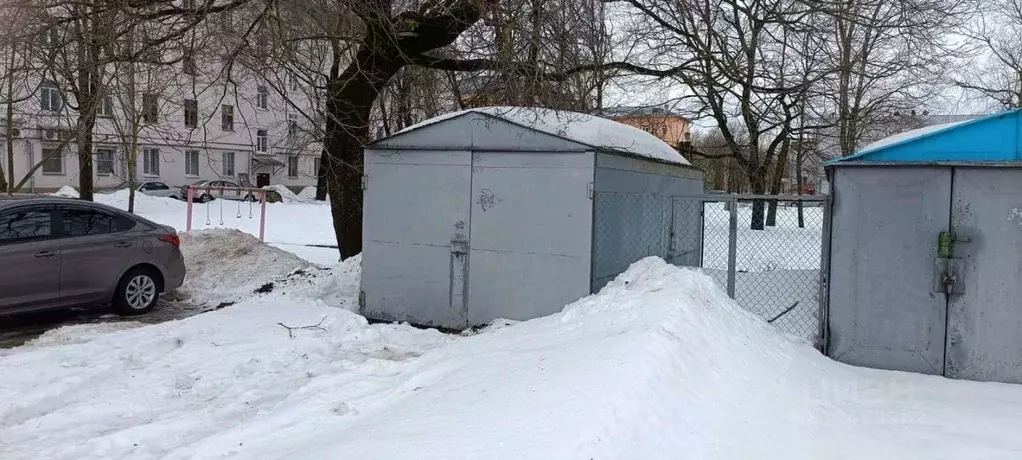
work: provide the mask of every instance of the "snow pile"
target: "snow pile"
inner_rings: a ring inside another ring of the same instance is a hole
[[[52,195],[57,196],[71,198],[79,198],[80,196],[77,190],[70,186],[64,184],[58,191],[53,193]]]
[[[85,343],[98,337],[102,337],[112,332],[137,328],[145,326],[145,323],[128,320],[124,321],[90,324],[77,324],[65,326],[47,331],[40,336],[25,343],[25,345],[36,347],[77,344]]]
[[[145,210],[151,212],[155,210],[172,211],[181,210],[182,215],[185,203],[176,199],[165,197],[158,197],[144,194],[136,191],[134,204],[136,210]],[[127,189],[119,189],[111,193],[95,195],[95,201],[104,204],[121,209],[127,209],[131,192]]]
[[[179,289],[186,299],[201,305],[206,305],[237,301],[251,296],[258,290],[268,293],[274,288],[265,288],[277,280],[298,270],[311,268],[312,264],[288,252],[264,244],[251,235],[232,229],[213,229],[195,231],[182,234],[181,249],[185,259],[187,273],[184,285]]]
[[[583,144],[595,147],[621,151],[662,161],[684,165],[690,164],[677,150],[657,137],[641,129],[611,120],[587,114],[539,108],[511,107],[486,107],[465,110],[442,115],[411,126],[400,132],[405,132],[469,113],[480,113],[549,134],[570,139]]]
[[[303,200],[307,202],[316,202],[315,198],[317,190],[315,186],[308,186],[303,189],[299,192],[297,196]]]
[[[280,196],[283,203],[288,203],[303,202],[305,201],[293,192],[287,187],[282,185],[275,184],[273,185],[268,185],[263,187],[264,190],[268,190],[277,192]]]
[[[112,333],[78,345],[18,348],[0,359],[0,450],[5,460],[158,458],[171,459],[436,459],[803,459],[838,458],[1015,459],[1022,446],[1022,387],[953,381],[933,377],[853,368],[828,361],[812,349],[780,335],[760,319],[736,306],[707,276],[649,259],[637,263],[600,292],[565,308],[563,313],[462,337],[396,325],[368,325],[364,319],[341,309],[289,304],[282,298],[258,297],[221,310],[175,322]]]

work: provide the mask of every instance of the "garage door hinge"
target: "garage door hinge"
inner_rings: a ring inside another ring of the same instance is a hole
[[[589,199],[594,199],[595,197],[594,185],[593,182],[589,182],[588,184],[587,182],[587,195]]]
[[[362,190],[366,190],[367,188],[368,176],[364,174],[362,177]]]

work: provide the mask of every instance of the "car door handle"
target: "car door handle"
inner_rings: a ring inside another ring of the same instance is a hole
[[[37,258],[46,258],[53,257],[57,254],[56,253],[48,251],[41,251],[35,254],[36,259]]]
[[[132,246],[132,242],[127,242],[121,241],[123,242],[118,242],[114,244],[114,247],[121,248],[127,248]]]

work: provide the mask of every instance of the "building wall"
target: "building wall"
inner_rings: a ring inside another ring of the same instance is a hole
[[[691,122],[683,117],[670,115],[638,115],[634,116],[630,116],[610,117],[615,121],[642,129],[656,136],[665,142],[676,148],[680,148],[683,144],[691,141]]]
[[[180,63],[162,68],[136,64],[111,70],[107,105],[113,110],[98,117],[93,134],[93,151],[110,150],[114,158],[113,175],[99,175],[97,158],[92,162],[96,188],[122,187],[127,181],[127,165],[133,140],[137,141],[137,180],[159,180],[175,186],[206,179],[222,178],[240,182],[247,178],[254,184],[258,173],[270,173],[270,183],[298,187],[314,185],[321,144],[314,134],[322,131],[309,120],[316,109],[315,91],[297,79],[290,80],[287,75],[256,75],[239,67],[232,71],[230,84],[223,74],[223,62],[211,57],[197,62],[194,74],[183,74]],[[59,81],[52,82],[62,93],[63,104],[59,110],[47,110],[42,101],[46,94],[39,89],[43,80],[37,76],[29,76],[23,86],[26,99],[15,104],[13,124],[19,135],[8,141],[0,131],[0,158],[7,176],[6,142],[13,142],[15,183],[19,182],[43,156],[43,150],[60,148],[64,169],[57,173],[40,168],[30,175],[23,190],[49,191],[68,185],[77,187],[79,174],[74,128],[79,115],[71,108],[77,105],[67,85]],[[142,153],[148,149],[159,150],[159,174],[146,174]],[[147,94],[155,96],[156,121],[149,123],[142,122],[143,100]],[[199,151],[198,174],[185,174],[185,151]],[[223,129],[222,118],[224,104],[233,107],[233,129]],[[186,101],[196,101],[195,126],[186,126]],[[226,151],[234,154],[235,171],[223,171],[223,155]],[[256,157],[279,160],[285,166],[274,168],[254,163]],[[291,156],[296,157],[297,169],[290,174],[287,165]],[[266,88],[265,107],[261,107],[260,87]],[[258,142],[260,130],[266,132],[266,143]]]

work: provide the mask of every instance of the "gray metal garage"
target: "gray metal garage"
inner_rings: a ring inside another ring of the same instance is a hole
[[[624,236],[648,228],[662,228],[663,215],[700,222],[700,207],[672,211],[670,195],[701,194],[703,175],[667,144],[645,131],[594,116],[540,109],[493,107],[458,112],[432,119],[372,144],[365,152],[365,171],[362,312],[367,318],[457,329],[485,324],[499,318],[523,320],[551,314],[600,287],[634,261],[658,253],[650,248],[627,247]],[[631,193],[663,212],[658,214],[635,208],[595,206],[594,195],[603,191]],[[699,247],[701,234],[672,236],[686,246]],[[599,243],[594,242],[594,228],[605,229]]]
[[[1022,383],[1022,134],[1020,112],[1016,110],[975,120],[926,128],[887,139],[828,166],[834,200],[830,242],[829,295],[827,352],[832,358],[851,364],[977,380]]]

